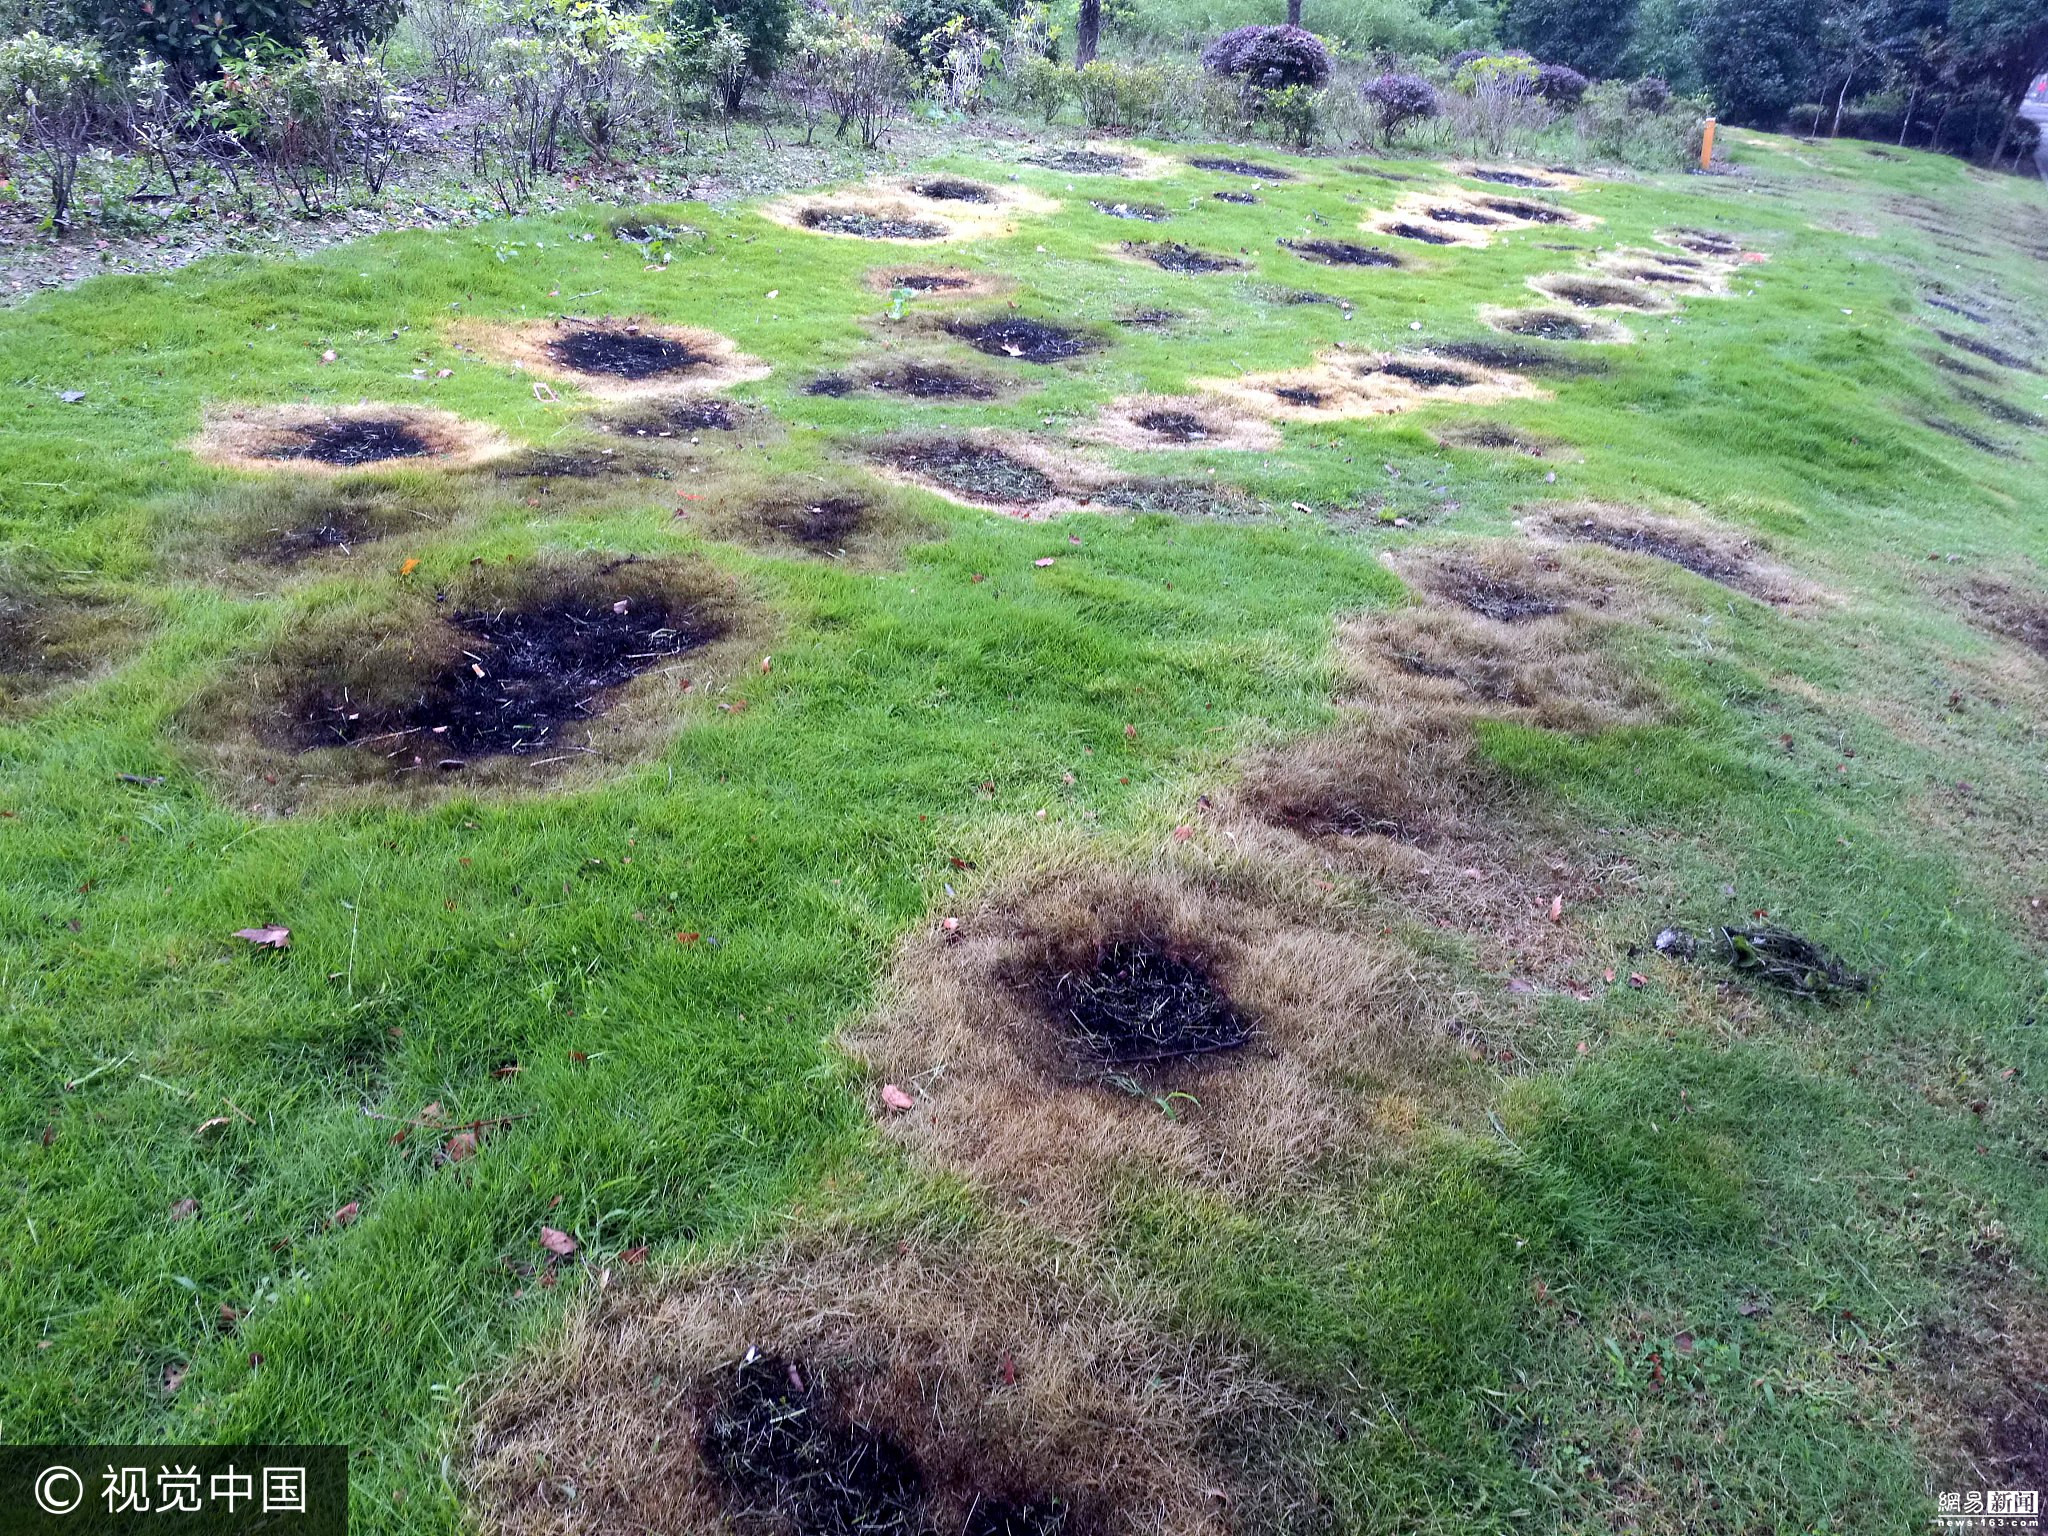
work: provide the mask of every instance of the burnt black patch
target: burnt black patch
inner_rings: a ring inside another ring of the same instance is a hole
[[[1235,205],[1247,206],[1258,204],[1260,200],[1254,193],[1234,190],[1225,190],[1211,194],[1215,200]]]
[[[1395,359],[1380,364],[1364,371],[1375,372],[1413,384],[1420,388],[1440,388],[1455,389],[1472,387],[1481,381],[1462,371],[1413,360]]]
[[[2040,373],[2040,368],[2030,360],[1989,343],[1963,334],[1944,330],[1937,330],[1936,334],[1946,343],[2006,368],[2031,373]]]
[[[1146,432],[1175,441],[1186,443],[1201,441],[1209,437],[1209,429],[1200,417],[1188,412],[1165,409],[1155,409],[1140,413],[1133,418],[1134,423]]]
[[[127,638],[128,622],[117,606],[94,595],[30,592],[0,595],[0,707],[85,675],[106,660],[110,650]]]
[[[1094,200],[1091,205],[1097,212],[1113,218],[1151,222],[1163,222],[1173,217],[1172,211],[1164,206],[1152,203]]]
[[[996,196],[995,188],[963,178],[939,176],[913,181],[907,185],[914,194],[931,200],[986,204],[993,202]]]
[[[797,498],[768,502],[759,507],[751,519],[766,535],[817,551],[835,551],[870,528],[873,517],[873,503],[858,495],[842,494],[811,498]]]
[[[379,705],[353,697],[347,688],[317,682],[300,694],[290,710],[296,744],[302,748],[352,746],[412,754],[440,753],[443,767],[460,767],[466,757],[532,754],[556,745],[558,728],[601,714],[617,689],[665,660],[688,653],[721,637],[723,621],[683,603],[641,589],[608,602],[579,592],[542,594],[522,604],[456,611],[443,621],[453,633],[450,661],[413,685],[407,697]]]
[[[806,383],[802,392],[808,396],[828,398],[842,398],[852,393],[857,387],[853,379],[846,375],[833,373],[819,376]]]
[[[1623,275],[1630,281],[1670,285],[1692,284],[1698,281],[1696,274],[1659,265],[1637,265],[1626,268]]]
[[[1936,366],[1948,372],[1984,383],[1996,385],[2004,382],[2003,376],[1988,369],[1945,353],[1931,354],[1931,359]]]
[[[1439,355],[1485,368],[1532,373],[1567,374],[1573,375],[1605,371],[1606,364],[1564,356],[1552,350],[1538,347],[1475,341],[1438,343],[1432,350]]]
[[[654,474],[653,466],[636,457],[623,457],[611,449],[582,453],[548,450],[529,450],[500,465],[494,472],[499,479],[597,479],[613,476]]]
[[[1242,269],[1243,263],[1233,258],[1199,250],[1176,242],[1150,245],[1126,244],[1124,249],[1133,255],[1143,258],[1164,271],[1179,274],[1203,274]]]
[[[817,1392],[815,1374],[806,1363],[748,1351],[703,1409],[698,1446],[728,1514],[743,1522],[759,1522],[762,1529],[814,1536],[915,1536],[924,1489],[920,1470],[909,1452],[887,1433],[841,1420]]]
[[[1429,208],[1425,210],[1428,217],[1435,222],[1461,224],[1484,227],[1498,226],[1502,220],[1489,214],[1458,205],[1443,205]]]
[[[1071,174],[1090,175],[1116,175],[1132,169],[1136,162],[1130,157],[1106,152],[1068,150],[1064,151],[1048,151],[1025,157],[1024,163]]]
[[[1552,310],[1534,310],[1503,316],[1497,323],[1501,329],[1515,335],[1553,341],[1583,341],[1597,338],[1600,334],[1597,327],[1570,314]]]
[[[350,467],[429,455],[435,450],[408,420],[396,418],[335,417],[290,430],[296,440],[272,450],[268,457],[283,460],[310,460],[336,467]]]
[[[1563,605],[1521,584],[1475,570],[1449,569],[1441,574],[1436,584],[1439,591],[1470,611],[1497,622],[1514,624],[1554,615],[1563,611]]]
[[[1980,391],[1959,387],[1957,395],[1989,416],[2005,424],[2037,431],[2048,427],[2048,421],[2036,413]]]
[[[1291,172],[1278,168],[1238,159],[1218,157],[1201,157],[1188,160],[1191,166],[1197,169],[1236,175],[1277,183],[1296,179]]]
[[[1969,307],[1957,301],[1933,294],[1925,295],[1925,302],[1931,307],[1980,324],[1992,324],[1992,318],[1987,314]]]
[[[1543,203],[1526,199],[1481,198],[1480,205],[1491,211],[1521,222],[1546,225],[1558,225],[1570,222],[1571,216],[1564,211]]]
[[[971,280],[958,275],[943,273],[908,273],[899,275],[893,279],[893,285],[919,293],[947,292],[967,288]]]
[[[1168,328],[1182,317],[1178,312],[1157,308],[1141,308],[1117,317],[1115,324],[1132,329],[1155,330]]]
[[[279,529],[268,535],[263,543],[249,552],[269,564],[288,566],[328,553],[348,553],[357,545],[375,541],[384,532],[363,509],[336,505],[316,523]]]
[[[1472,178],[1489,184],[1509,186],[1526,189],[1554,189],[1560,184],[1549,179],[1531,174],[1495,169],[1474,169],[1470,174]]]
[[[1488,451],[1507,451],[1541,457],[1550,445],[1497,423],[1479,422],[1460,425],[1440,432],[1439,440],[1448,446]]]
[[[1142,935],[1103,942],[1088,962],[1042,978],[1039,1001],[1062,1047],[1084,1066],[1109,1073],[1241,1050],[1257,1036],[1256,1022],[1230,999],[1201,957],[1157,937]]]
[[[1594,518],[1560,527],[1576,539],[1620,551],[1644,554],[1675,564],[1699,576],[1727,585],[1740,587],[1748,572],[1745,561],[1716,551],[1703,542],[1660,530],[1607,523]]]
[[[620,432],[637,437],[669,437],[681,433],[704,431],[736,431],[739,424],[739,413],[731,403],[722,399],[705,397],[654,404],[630,416],[615,419],[615,426]]]
[[[1654,296],[1627,283],[1587,277],[1568,276],[1551,279],[1547,292],[1561,301],[1579,308],[1622,308],[1646,310],[1658,307]]]
[[[1403,238],[1423,243],[1440,246],[1456,244],[1456,236],[1418,224],[1403,221],[1383,225],[1385,232]]]
[[[684,372],[710,361],[709,356],[675,339],[629,327],[592,327],[562,332],[548,341],[544,349],[559,365],[577,372],[637,381]]]
[[[1402,264],[1399,257],[1390,252],[1350,242],[1316,239],[1294,241],[1281,238],[1277,243],[1283,248],[1306,260],[1323,265],[1338,265],[1371,268],[1396,268]]]
[[[1282,402],[1300,407],[1313,408],[1323,406],[1328,398],[1325,392],[1307,386],[1275,386],[1270,393]]]
[[[954,438],[927,438],[888,444],[877,452],[883,461],[929,482],[964,500],[1002,505],[1028,505],[1050,500],[1059,494],[1059,487],[1048,475],[998,449]]]
[[[1100,343],[1085,332],[1020,316],[1009,316],[986,320],[956,320],[945,323],[945,330],[987,355],[1043,365],[1079,356],[1096,349]]]
[[[1008,1499],[990,1499],[976,1498],[967,1515],[960,1536],[1071,1536],[1070,1507],[1056,1501],[1036,1502],[1018,1502]]]
[[[1743,249],[1739,242],[1728,236],[1710,231],[1681,227],[1668,231],[1669,238],[1683,249],[1702,255],[1726,258],[1739,255]]]
[[[1947,418],[1929,414],[1919,417],[1923,425],[1981,452],[2000,458],[2011,458],[2013,454],[2010,448],[1970,428]]]
[[[996,398],[1000,392],[993,380],[939,363],[907,362],[871,376],[869,382],[873,388],[887,392],[903,394],[918,399],[958,399],[984,401]]]
[[[1188,519],[1242,520],[1260,516],[1262,510],[1259,504],[1237,486],[1221,485],[1209,479],[1135,478],[1119,482],[1103,494],[1104,498],[1132,512]]]
[[[942,238],[947,232],[946,226],[937,222],[849,209],[807,207],[798,214],[798,222],[803,228],[820,232],[869,239],[928,240]]]

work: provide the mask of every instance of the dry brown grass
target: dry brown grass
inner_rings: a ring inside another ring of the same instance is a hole
[[[905,941],[879,1007],[844,1042],[876,1077],[915,1093],[916,1108],[887,1120],[887,1130],[931,1165],[956,1170],[1054,1226],[1088,1227],[1120,1178],[1171,1179],[1264,1198],[1301,1187],[1312,1171],[1339,1156],[1366,1160],[1389,1145],[1371,1134],[1386,1105],[1425,1098],[1442,1041],[1405,950],[1364,933],[1333,894],[1294,867],[1232,857],[1208,861],[1193,844],[1176,860],[1137,870],[1066,860],[992,890],[949,929],[941,925]],[[1059,975],[1091,968],[1109,944],[1148,941],[1199,964],[1224,994],[1258,1021],[1253,1043],[1233,1052],[1110,1073],[1072,1055],[1047,1009],[1043,988]]]
[[[1646,314],[1665,314],[1676,309],[1676,302],[1670,295],[1658,292],[1645,285],[1589,272],[1540,275],[1529,278],[1528,285],[1546,298],[1580,309],[1617,309]]]
[[[683,722],[721,720],[720,706],[744,709],[744,680],[771,645],[772,629],[729,578],[698,559],[605,561],[551,553],[524,561],[422,575],[395,588],[318,589],[256,650],[225,669],[225,678],[182,710],[172,729],[187,757],[220,786],[223,797],[254,815],[284,814],[310,804],[424,802],[445,796],[579,787],[659,748]],[[401,735],[349,745],[310,745],[303,711],[319,695],[357,700],[365,718],[406,707],[466,656],[466,637],[446,617],[461,611],[491,612],[573,595],[584,600],[684,607],[717,629],[719,637],[644,672],[601,698],[593,714],[555,731],[550,750],[519,754],[465,756],[458,771],[442,771],[443,752],[426,737]]]
[[[1069,1536],[1207,1536],[1292,1525],[1302,1492],[1270,1453],[1299,1432],[1301,1408],[1225,1343],[1162,1333],[1127,1295],[1098,1280],[1072,1253],[1047,1253],[1026,1234],[998,1230],[974,1241],[809,1232],[771,1251],[686,1273],[599,1288],[544,1354],[517,1362],[478,1410],[464,1480],[481,1528],[505,1536],[741,1531],[795,1535],[771,1509],[745,1507],[700,1450],[707,1410],[749,1348],[794,1363],[832,1420],[885,1434],[915,1459],[923,1490],[918,1530],[962,1532],[978,1501],[1062,1502]]]
[[[14,717],[61,687],[103,673],[119,663],[140,638],[148,622],[141,610],[110,593],[52,579],[37,580],[12,571],[0,576],[0,718]]]
[[[615,401],[710,393],[770,376],[769,364],[740,352],[731,339],[702,328],[664,324],[642,316],[590,318],[565,316],[554,319],[517,322],[462,321],[451,328],[451,338],[460,346],[545,381],[573,386],[592,399]],[[685,369],[635,379],[577,369],[564,363],[552,349],[566,336],[593,329],[674,342],[702,359]]]
[[[1545,399],[1547,394],[1521,375],[1421,353],[1364,354],[1340,347],[1323,353],[1311,367],[1278,372],[1194,380],[1194,387],[1228,402],[1230,406],[1272,419],[1317,422],[1392,414],[1441,403],[1485,405],[1516,399]],[[1386,370],[1425,369],[1448,376],[1445,383],[1425,383]]]
[[[1268,422],[1228,408],[1213,397],[1198,395],[1133,395],[1111,400],[1093,421],[1076,434],[1084,440],[1126,450],[1270,451],[1281,446],[1280,433]]]
[[[900,494],[878,485],[872,477],[831,471],[773,479],[764,483],[736,476],[677,514],[680,526],[710,538],[747,544],[780,555],[799,555],[845,562],[864,569],[890,563],[906,544],[934,534],[933,524],[908,512]]]
[[[394,469],[457,468],[485,463],[510,453],[514,446],[493,427],[429,407],[362,402],[355,405],[230,405],[210,409],[198,435],[185,446],[197,457],[209,463],[240,470],[327,475],[382,472]],[[340,467],[301,455],[308,434],[330,424],[354,422],[398,422],[425,447],[423,454]]]
[[[977,203],[920,196],[912,185],[926,177],[873,181],[831,191],[790,194],[762,205],[757,211],[771,222],[806,233],[841,239],[868,239],[885,244],[928,246],[1005,237],[1015,234],[1020,218],[1056,213],[1060,203],[1014,183],[985,183],[990,201]],[[814,228],[805,222],[805,214],[849,214],[937,227],[938,232],[929,236],[856,235],[829,228]]]
[[[1543,542],[1594,544],[1627,556],[1663,561],[1777,607],[1794,609],[1833,601],[1826,589],[1777,562],[1756,539],[1701,518],[1659,515],[1642,509],[1595,502],[1575,502],[1536,507],[1519,525],[1533,538]]]

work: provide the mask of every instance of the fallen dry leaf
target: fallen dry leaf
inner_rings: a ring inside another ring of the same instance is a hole
[[[413,573],[418,567],[420,563],[419,559],[415,557],[409,557],[402,561],[399,571],[400,576],[407,576]]]
[[[198,1202],[192,1198],[188,1197],[175,1202],[169,1209],[170,1220],[183,1221],[197,1216],[199,1209]]]
[[[458,1162],[474,1155],[478,1149],[478,1143],[474,1132],[462,1131],[451,1136],[443,1146],[443,1156],[447,1161]]]
[[[290,948],[290,930],[284,926],[271,925],[261,927],[236,930],[232,936],[246,941],[255,946],[284,950]]]
[[[1561,923],[1563,910],[1561,893],[1554,895],[1547,914],[1549,922],[1556,923]]]
[[[570,1256],[578,1252],[578,1245],[575,1239],[560,1229],[544,1225],[540,1228],[540,1241],[550,1252],[562,1257]]]
[[[360,1213],[360,1202],[351,1201],[337,1209],[332,1218],[332,1225],[344,1227],[352,1223]]]
[[[883,1103],[891,1112],[900,1113],[907,1112],[915,1107],[915,1100],[910,1094],[895,1084],[885,1084],[881,1090],[880,1096]]]
[[[194,1136],[204,1136],[224,1128],[231,1124],[229,1117],[223,1116],[215,1116],[201,1123],[195,1130]]]
[[[636,1266],[644,1263],[648,1257],[649,1249],[647,1245],[638,1245],[623,1252],[620,1256],[620,1261],[628,1265]]]

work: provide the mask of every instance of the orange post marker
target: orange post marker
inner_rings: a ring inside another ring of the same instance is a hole
[[[1716,118],[1708,117],[1704,124],[1703,139],[1699,165],[1700,170],[1704,172],[1711,169],[1716,128]]]

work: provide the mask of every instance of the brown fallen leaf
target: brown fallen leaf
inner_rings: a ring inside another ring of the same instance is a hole
[[[1548,920],[1554,924],[1561,922],[1563,910],[1561,893],[1554,895],[1547,914]]]
[[[477,1136],[471,1131],[460,1131],[449,1137],[442,1150],[445,1160],[451,1162],[459,1162],[473,1156],[478,1150]]]
[[[290,947],[290,930],[286,927],[274,925],[237,930],[231,935],[255,946],[284,950]]]
[[[560,1229],[544,1225],[540,1228],[540,1239],[543,1246],[556,1255],[566,1258],[578,1252],[578,1245],[575,1239]]]
[[[170,1220],[181,1221],[195,1218],[199,1211],[198,1201],[188,1197],[175,1202],[169,1209]]]
[[[621,1263],[636,1266],[644,1263],[648,1257],[649,1249],[647,1245],[638,1245],[623,1252],[620,1256]]]
[[[915,1099],[900,1087],[894,1084],[885,1084],[881,1090],[880,1096],[883,1103],[890,1111],[897,1113],[907,1112],[915,1107]]]
[[[223,1116],[217,1116],[208,1119],[200,1124],[194,1131],[195,1136],[202,1137],[231,1125],[230,1117]]]
[[[351,1201],[338,1209],[331,1218],[333,1226],[344,1227],[349,1225],[358,1217],[360,1210],[360,1202]]]

